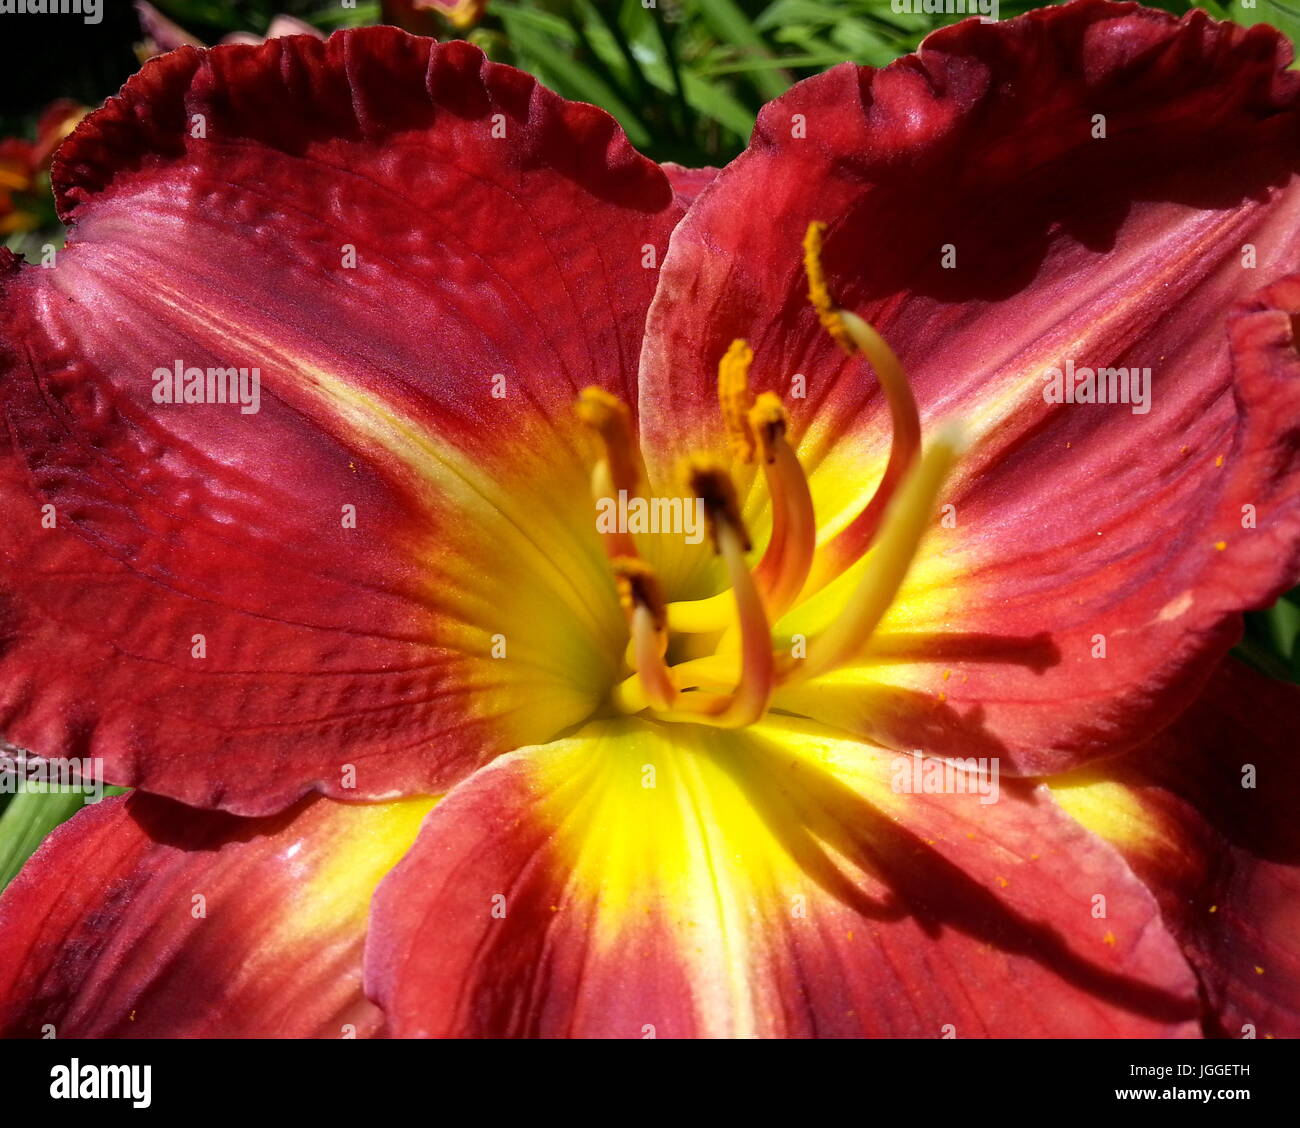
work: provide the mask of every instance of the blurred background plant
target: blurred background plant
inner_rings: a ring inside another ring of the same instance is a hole
[[[44,51],[5,53],[13,95],[0,103],[0,137],[31,131],[46,101],[65,96],[92,106],[113,92],[147,54],[159,20],[191,42],[209,44],[315,28],[325,34],[342,27],[391,22],[419,34],[468,39],[495,59],[521,66],[567,97],[601,104],[619,119],[632,141],[652,157],[694,165],[723,164],[743,148],[759,107],[797,81],[844,60],[880,66],[913,49],[928,31],[963,18],[959,15],[897,13],[891,0],[153,0],[153,4],[108,0],[103,25],[84,28],[76,18],[36,21],[46,39]],[[1156,5],[1181,14],[1194,5],[1244,24],[1268,21],[1291,35],[1300,34],[1300,0],[1293,9],[1279,0],[1205,0],[1197,6],[1181,0],[1153,0]],[[1000,15],[1005,19],[1036,6],[1026,0],[1001,0]],[[920,0],[897,7],[922,8]]]
[[[743,149],[759,108],[794,83],[845,60],[882,66],[913,49],[928,32],[964,17],[944,14],[899,14],[889,0],[156,0],[151,3],[105,0],[103,23],[91,26],[74,17],[10,20],[0,46],[0,242],[34,261],[63,241],[49,191],[48,154],[82,107],[94,107],[110,95],[152,54],[186,43],[208,44],[379,23],[393,23],[415,33],[470,40],[494,59],[522,67],[568,98],[600,104],[620,121],[633,143],[650,157],[695,166],[724,164]],[[1238,655],[1270,675],[1300,683],[1300,587],[1267,610],[1250,614]],[[80,802],[64,797],[61,816],[39,795],[1,815],[0,852],[0,883],[25,850]],[[1300,0],[1206,0],[1196,5],[1179,0],[1147,0],[1178,14],[1199,5],[1217,18],[1276,25],[1294,41],[1300,36]],[[998,14],[1005,19],[1039,5],[1020,0],[1002,0]]]

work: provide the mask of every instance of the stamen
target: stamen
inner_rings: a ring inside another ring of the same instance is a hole
[[[748,384],[748,373],[753,360],[753,351],[744,340],[736,339],[718,364],[718,394],[722,417],[734,456],[739,463],[748,464],[753,461],[755,453],[755,438],[746,416],[755,400]]]
[[[809,225],[804,242],[804,264],[809,286],[809,298],[825,330],[849,355],[860,354],[870,363],[885,393],[890,410],[893,439],[885,471],[870,501],[852,522],[818,551],[807,586],[811,591],[824,587],[864,554],[876,535],[885,507],[915,459],[920,445],[919,413],[905,373],[894,352],[875,329],[863,319],[835,304],[827,285],[821,259],[825,224],[815,221]]]
[[[590,386],[581,391],[576,407],[579,419],[598,433],[603,441],[611,483],[616,490],[627,490],[630,496],[642,493],[647,477],[637,438],[633,429],[630,410],[622,400],[598,387]]]
[[[628,407],[622,400],[598,387],[590,386],[582,391],[574,408],[579,419],[598,433],[604,445],[605,457],[597,463],[592,475],[592,494],[597,499],[614,496],[625,490],[629,498],[642,495],[649,481]],[[606,549],[611,558],[637,556],[637,550],[631,534],[626,532],[604,533]]]
[[[752,547],[742,520],[734,485],[725,466],[707,455],[696,455],[681,461],[678,474],[685,480],[698,485],[703,492],[695,493],[703,502],[711,539],[716,552],[722,551],[717,536],[719,510],[724,522],[742,531],[744,552]],[[725,630],[734,620],[735,599],[728,591],[697,600],[679,601],[667,605],[670,630],[685,633],[711,633]]]
[[[683,461],[679,470],[694,495],[702,500],[709,531],[715,551],[723,552],[719,534],[725,527],[736,531],[744,552],[749,552],[752,546],[742,520],[734,484],[725,466],[708,455],[693,455]]]
[[[870,363],[885,394],[891,412],[892,442],[886,468],[870,501],[850,523],[818,551],[808,586],[814,591],[823,587],[841,574],[868,550],[880,526],[886,507],[916,459],[921,443],[919,412],[903,367],[890,347],[872,326],[852,312],[840,310],[841,323],[856,348]]]
[[[959,453],[962,440],[954,427],[938,435],[887,507],[879,538],[874,545],[863,578],[834,623],[808,644],[807,656],[802,660],[787,660],[782,671],[782,684],[801,682],[838,667],[857,656],[893,602],[909,570],[924,534],[929,530],[937,497]]]
[[[612,561],[621,601],[628,616],[631,632],[632,663],[644,698],[644,704],[659,710],[671,708],[677,696],[677,691],[664,659],[667,650],[666,609],[658,579],[651,567],[639,559],[623,557]]]
[[[769,621],[774,621],[794,604],[807,578],[815,550],[816,530],[811,495],[801,465],[785,438],[789,418],[778,396],[767,391],[754,399],[741,420],[728,420],[728,431],[736,433],[742,428],[750,443],[750,459],[756,449],[760,454],[773,511],[772,531],[764,555],[753,574],[763,598]],[[711,597],[669,604],[670,628],[687,633],[709,633],[723,630],[732,624],[734,603],[728,591]],[[719,385],[724,417],[728,417],[729,401],[722,393],[727,357],[720,367]],[[752,355],[744,356],[735,348],[745,342],[736,341],[728,355],[734,354],[747,371]],[[742,453],[738,445],[733,447],[739,458]],[[730,398],[730,408],[734,408],[736,397]]]
[[[816,543],[815,515],[808,482],[796,455],[786,439],[788,416],[778,397],[770,391],[759,396],[747,418],[762,454],[764,471],[773,509],[772,533],[763,557],[754,573],[765,603],[769,620],[774,622],[792,606],[801,592],[812,564]]]
[[[665,716],[667,720],[692,721],[719,727],[742,727],[760,720],[766,709],[773,689],[774,663],[769,625],[760,594],[744,558],[751,545],[736,504],[734,486],[724,467],[698,457],[688,463],[687,470],[691,491],[703,499],[713,541],[723,558],[734,596],[741,637],[739,681],[730,695],[695,693],[678,696],[676,709]]]
[[[825,331],[850,355],[854,352],[854,343],[845,329],[842,319],[843,313],[832,300],[826,282],[821,260],[825,223],[814,221],[808,227],[803,244],[805,271],[809,286],[809,300],[814,308]]]

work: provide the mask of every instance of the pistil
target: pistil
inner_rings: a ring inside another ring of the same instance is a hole
[[[931,525],[937,498],[959,454],[961,440],[955,427],[940,432],[886,507],[879,535],[871,550],[862,578],[833,623],[808,643],[806,658],[784,660],[780,674],[782,684],[795,684],[842,666],[859,656],[872,633],[893,603],[915,557],[921,541]]]
[[[824,329],[847,354],[860,356],[869,363],[886,396],[891,415],[892,439],[888,463],[871,499],[848,526],[818,550],[807,587],[816,591],[837,577],[863,555],[872,542],[889,501],[917,457],[921,435],[918,409],[902,364],[884,339],[868,322],[835,304],[826,281],[822,259],[825,224],[815,221],[808,226],[804,242],[804,265],[809,288],[809,298]]]

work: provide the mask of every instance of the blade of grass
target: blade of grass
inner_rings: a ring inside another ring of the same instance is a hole
[[[673,40],[666,30],[662,14],[656,8],[649,11],[649,17],[673,81],[674,93],[683,135],[688,134],[692,126],[691,108],[687,100],[680,66]]]
[[[697,0],[698,8],[705,21],[719,37],[732,45],[761,58],[772,58],[773,54],[762,37],[742,10],[731,0]],[[767,101],[779,97],[791,84],[793,76],[772,71],[753,71],[753,82]]]
[[[686,72],[683,77],[686,98],[695,111],[704,117],[712,119],[735,134],[742,145],[747,141],[754,125],[755,117],[752,111],[720,85],[711,82],[697,74]]]
[[[501,16],[509,36],[527,69],[541,68],[548,83],[560,88],[561,94],[601,106],[619,121],[633,145],[643,149],[651,143],[651,136],[644,123],[619,92],[590,69],[581,65],[556,46],[550,38],[528,26],[526,22],[517,20],[515,12],[504,12]]]
[[[607,17],[596,5],[581,0],[577,6],[583,15],[583,20],[596,25],[603,29],[619,50],[635,88],[634,96],[642,100],[654,97],[654,92],[622,28],[616,12]],[[590,47],[585,30],[573,12],[568,19],[579,36]]]

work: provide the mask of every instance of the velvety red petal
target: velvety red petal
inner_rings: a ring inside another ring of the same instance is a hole
[[[464,43],[437,45],[390,28],[362,28],[319,42],[296,36],[253,48],[181,49],[150,63],[61,148],[53,179],[73,236],[52,270],[31,264],[0,279],[0,358],[5,431],[0,727],[17,744],[43,753],[103,756],[110,780],[245,814],[270,814],[312,789],[350,799],[437,791],[495,753],[546,738],[589,715],[614,678],[625,629],[587,500],[591,449],[571,410],[579,388],[597,383],[629,396],[647,307],[670,232],[681,211],[664,173],[633,151],[608,114],[563,100]],[[155,370],[258,368],[260,405],[156,403]]]
[[[664,162],[661,167],[671,182],[679,200],[688,206],[719,176],[720,168],[709,166],[691,168],[672,162]]]
[[[1297,386],[1283,319],[1267,311],[1249,320],[1271,337],[1266,356],[1254,330],[1228,324],[1233,306],[1291,269],[1300,253],[1300,117],[1288,46],[1276,32],[1094,0],[1081,0],[997,23],[964,22],[931,35],[917,53],[880,70],[845,65],[804,83],[763,110],[751,148],[720,175],[675,234],[651,316],[643,366],[643,426],[651,453],[722,443],[713,390],[716,362],[734,336],[753,343],[755,386],[785,394],[821,521],[830,533],[862,505],[880,474],[889,437],[888,418],[870,372],[836,351],[807,305],[799,243],[810,220],[827,221],[825,269],[838,300],[875,323],[909,369],[926,427],[956,416],[974,442],[943,501],[951,528],[937,529],[856,694],[817,715],[903,746],[957,753],[965,740],[1000,748],[1010,771],[1046,772],[1134,743],[1184,705],[1236,636],[1239,609],[1265,604],[1296,575]],[[1151,370],[1150,403],[1046,403],[1044,373],[1063,365]],[[923,706],[890,708],[901,722],[863,730],[880,705],[914,699]],[[1254,504],[1258,527],[1242,531],[1240,504]],[[807,399],[790,398],[795,373],[807,378]]]
[[[1159,900],[1163,914],[1197,972],[1216,1018],[1210,1030],[1232,1037],[1300,1037],[1300,765],[1296,755],[1300,716],[1300,688],[1268,679],[1231,660],[1217,672],[1196,704],[1156,740],[1122,760],[1050,782],[1058,801],[1085,824],[1115,844]]]
[[[366,958],[366,983],[397,1035],[766,1036],[1064,1037],[1197,1034],[1195,982],[1149,895],[1114,850],[1063,815],[1043,789],[1026,785],[980,794],[906,792],[898,780],[912,771],[911,759],[844,739],[805,722],[775,720],[742,732],[626,721],[596,723],[570,739],[502,757],[450,793],[427,820],[413,849],[376,891]],[[1107,902],[1105,919],[1094,912],[1098,894]]]
[[[197,810],[140,793],[104,801],[78,814],[51,836],[0,898],[0,1035],[8,1037],[365,1037],[381,1032],[382,1015],[361,993],[361,956],[370,896],[377,882],[409,846],[432,799],[373,805],[310,800],[278,816],[256,820]]]

